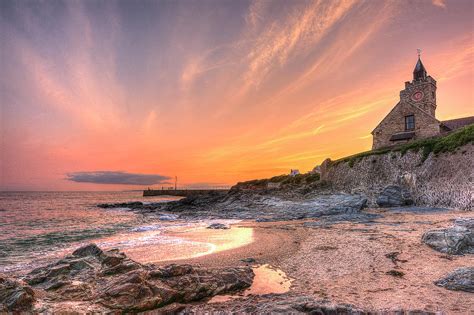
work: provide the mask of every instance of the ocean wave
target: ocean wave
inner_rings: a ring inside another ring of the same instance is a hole
[[[22,256],[29,252],[38,251],[47,248],[47,249],[64,247],[66,244],[85,241],[83,240],[98,238],[111,235],[124,230],[130,229],[131,226],[127,224],[116,224],[113,225],[101,227],[82,229],[58,231],[34,235],[35,236],[21,237],[15,237],[4,240],[0,243],[0,252],[6,253],[6,256],[18,255]]]

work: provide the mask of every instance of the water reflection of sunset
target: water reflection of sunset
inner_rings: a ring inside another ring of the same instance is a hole
[[[177,260],[193,258],[237,248],[253,242],[253,229],[249,227],[232,227],[229,229],[208,229],[204,226],[190,227],[178,227],[180,226],[169,229],[164,228],[157,238],[157,242],[153,244],[144,244],[137,241],[133,247],[123,249],[131,258],[144,263]],[[156,232],[147,232],[147,234],[157,233]]]

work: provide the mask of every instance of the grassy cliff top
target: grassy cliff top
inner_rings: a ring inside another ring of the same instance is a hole
[[[422,161],[426,160],[431,153],[436,154],[447,152],[454,152],[459,148],[469,143],[474,143],[474,123],[442,137],[418,140],[399,146],[375,150],[367,151],[333,161],[331,165],[347,162],[351,168],[356,162],[361,160],[366,157],[386,154],[392,152],[399,152],[403,155],[410,151],[418,152],[422,150]],[[237,183],[233,188],[256,189],[263,189],[267,188],[269,183],[275,183],[279,184],[281,188],[286,188],[300,186],[312,186],[319,185],[320,174],[300,174],[295,176],[285,175],[276,176],[271,178],[254,180]]]
[[[442,137],[438,137],[434,138],[417,140],[409,143],[394,147],[368,151],[363,152],[350,156],[339,159],[332,163],[337,164],[344,162],[348,162],[351,167],[353,166],[355,162],[359,161],[365,157],[386,154],[392,152],[399,152],[403,155],[409,151],[417,152],[422,151],[422,161],[426,160],[431,153],[436,154],[447,152],[454,152],[459,148],[469,143],[474,143],[474,124],[464,127],[454,132]]]

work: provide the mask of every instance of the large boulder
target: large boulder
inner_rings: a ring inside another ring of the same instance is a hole
[[[187,265],[171,265],[163,267],[141,264],[130,259],[123,253],[116,250],[103,251],[93,243],[80,248],[57,262],[36,269],[26,275],[25,280],[36,289],[42,291],[41,296],[50,301],[61,302],[87,302],[93,305],[100,311],[102,307],[119,312],[137,312],[155,309],[174,303],[185,303],[247,288],[252,284],[254,275],[251,267],[225,268],[204,268]],[[54,312],[54,309],[47,309]]]
[[[425,233],[422,237],[422,241],[429,246],[438,251],[445,253],[457,255],[468,254],[474,254],[474,218],[471,218],[456,219],[453,226],[449,228],[438,230],[432,230]]]
[[[451,290],[460,291],[464,291],[474,293],[474,267],[466,267],[457,269],[443,278],[435,282],[436,285]]]
[[[410,193],[407,189],[397,185],[391,185],[384,188],[380,195],[377,197],[376,202],[378,206],[383,207],[396,207],[412,205],[414,203],[412,197]]]
[[[0,313],[7,312],[22,312],[31,310],[35,301],[34,293],[32,289],[27,285],[20,281],[15,280],[0,276]]]

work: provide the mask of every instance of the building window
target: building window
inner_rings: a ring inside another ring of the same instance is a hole
[[[409,116],[405,116],[405,130],[407,131],[414,130],[415,128],[415,120],[414,115],[407,115]]]

